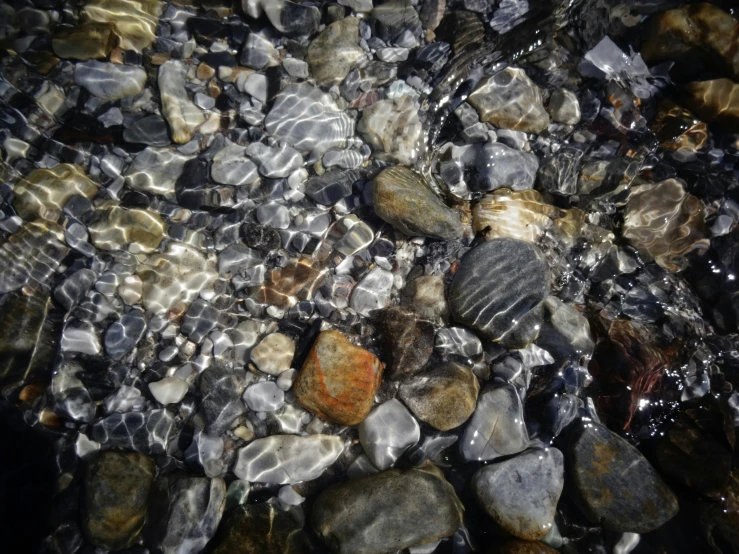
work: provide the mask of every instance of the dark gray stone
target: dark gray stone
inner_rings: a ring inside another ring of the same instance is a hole
[[[433,352],[435,333],[433,325],[428,322],[417,320],[415,315],[409,310],[399,307],[394,307],[384,311],[382,315],[382,325],[384,340],[388,357],[386,369],[389,373],[390,378],[397,379],[417,374],[425,365]]]
[[[104,340],[104,345],[106,353],[115,360],[119,360],[132,350],[143,336],[147,325],[142,312],[139,310],[133,310],[121,316],[121,319],[113,323],[106,332]]]
[[[111,448],[118,448],[132,450],[146,454],[163,454],[166,450],[174,430],[174,415],[163,408],[146,412],[129,412],[124,414],[116,412],[103,419],[96,421],[92,426],[92,439]]]
[[[238,375],[234,371],[221,366],[213,366],[202,372],[200,388],[202,395],[202,408],[208,425],[207,432],[212,435],[219,435],[229,429],[234,420],[245,412],[246,408],[241,399],[245,387],[244,378]]]

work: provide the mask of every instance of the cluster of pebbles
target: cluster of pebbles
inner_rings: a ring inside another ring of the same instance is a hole
[[[51,517],[24,548],[51,553],[275,554],[717,552],[739,552],[739,470],[735,470],[735,425],[739,425],[739,226],[739,22],[726,5],[661,1],[541,2],[521,0],[181,0],[18,0],[2,4],[0,22],[0,395],[18,410],[30,433],[52,445],[54,477]]]

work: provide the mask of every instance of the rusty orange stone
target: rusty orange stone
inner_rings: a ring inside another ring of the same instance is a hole
[[[353,426],[363,421],[372,408],[374,397],[380,384],[384,367],[378,358],[368,351],[352,344],[343,334],[335,330],[328,330],[320,333],[310,351],[294,384],[295,397],[301,405],[325,420],[342,425]]]

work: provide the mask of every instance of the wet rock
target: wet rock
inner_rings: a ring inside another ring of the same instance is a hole
[[[196,106],[189,98],[185,85],[186,68],[182,62],[177,60],[169,60],[160,66],[157,81],[160,92],[162,104],[162,113],[167,121],[173,141],[178,144],[183,144],[191,140],[195,129],[205,122],[205,117],[201,109]]]
[[[105,250],[119,250],[126,249],[133,254],[148,253],[154,251],[164,238],[164,222],[158,214],[150,210],[140,209],[126,209],[111,203],[103,206],[96,210],[88,227],[92,244],[98,248]]]
[[[403,383],[399,390],[399,396],[417,417],[424,422],[441,431],[445,431],[458,427],[468,420],[475,410],[479,388],[478,380],[471,370],[454,362],[435,366]]]
[[[238,507],[233,513],[225,518],[214,541],[213,554],[307,554],[311,552],[307,536],[303,529],[302,518],[296,513],[279,509],[269,502]]]
[[[714,548],[719,549],[718,545],[728,545],[735,549],[739,542],[739,516],[739,471],[734,470],[730,475],[728,485],[722,493],[724,500],[720,502],[703,503],[700,508],[701,524]]]
[[[444,292],[444,282],[442,278],[436,275],[423,275],[407,283],[406,287],[402,290],[405,301],[405,303],[418,317],[433,321],[437,321],[446,317],[448,313],[448,309]]]
[[[317,88],[305,83],[286,86],[277,96],[273,106],[265,119],[265,127],[268,133],[279,139],[283,139],[303,154],[315,153],[321,154],[333,148],[345,148],[347,138],[354,136],[354,120],[342,111],[331,97]]]
[[[319,334],[304,363],[293,386],[296,400],[304,407],[329,421],[343,425],[355,425],[361,422],[370,411],[382,376],[383,365],[373,354],[359,347],[352,345],[344,335],[333,329]]]
[[[133,189],[163,196],[169,199],[173,199],[175,195],[175,183],[183,172],[186,163],[190,158],[177,152],[164,148],[157,148],[147,147],[135,157],[125,174],[125,183]]]
[[[549,98],[548,110],[553,120],[557,122],[569,125],[575,125],[580,122],[581,114],[579,102],[577,96],[572,92],[566,89],[556,89]]]
[[[207,431],[209,435],[220,435],[229,429],[234,420],[244,413],[246,409],[241,397],[245,387],[244,378],[235,371],[221,366],[212,366],[203,371],[200,382],[200,388],[202,396],[202,409],[206,420],[208,424]]]
[[[104,549],[117,550],[126,548],[134,544],[145,522],[149,492],[156,472],[156,465],[152,459],[142,454],[130,452],[104,452],[91,462],[86,469],[84,481],[84,491],[83,522],[86,534],[94,545]]]
[[[683,87],[683,97],[688,108],[706,122],[715,122],[733,132],[739,131],[739,85],[728,79],[717,79],[715,80],[689,83]]]
[[[709,243],[704,239],[705,209],[700,200],[686,192],[682,182],[676,179],[669,179],[659,183],[639,185],[632,187],[624,212],[623,236],[628,240],[648,259],[653,259],[662,267],[670,271],[679,271],[688,266],[685,254],[695,249],[706,250]]]
[[[582,358],[589,359],[593,352],[594,343],[587,318],[576,308],[565,304],[555,297],[548,297],[542,304],[543,315],[538,337],[535,342],[539,346],[551,354],[555,359],[564,358],[570,358],[578,360]]]
[[[358,46],[359,36],[359,20],[354,17],[347,17],[329,25],[313,40],[308,48],[306,60],[310,67],[311,74],[319,85],[327,87],[340,84],[356,63],[365,57],[364,50]]]
[[[78,195],[91,198],[98,192],[98,185],[86,176],[82,167],[70,164],[60,164],[48,169],[35,169],[29,173],[27,177],[18,181],[14,188],[14,195],[13,206],[20,217],[30,221],[51,211],[61,212],[64,206],[73,196]]]
[[[412,311],[399,307],[394,307],[385,311],[382,315],[382,329],[388,361],[386,369],[391,379],[399,379],[416,374],[423,368],[429,359],[433,350],[434,342],[434,326],[426,321],[418,321]]]
[[[454,355],[466,357],[473,357],[482,354],[483,350],[482,343],[476,335],[465,328],[457,327],[445,327],[438,330],[436,334],[435,347],[442,355]]]
[[[147,311],[155,313],[164,313],[179,305],[182,310],[194,300],[201,290],[209,286],[217,278],[217,273],[212,263],[193,247],[183,243],[170,242],[165,252],[151,255],[144,263],[138,266],[137,275],[141,278],[143,286],[143,295],[142,302]]]
[[[214,535],[225,509],[226,491],[225,482],[219,478],[212,479],[171,474],[157,480],[152,491],[146,532],[152,544],[157,544],[164,554],[196,554],[202,550]]]
[[[259,180],[259,176],[256,164],[246,156],[246,151],[244,147],[234,144],[228,144],[214,156],[211,168],[211,178],[216,182],[222,184],[239,186],[253,184]]]
[[[115,47],[118,41],[115,28],[112,24],[87,21],[75,27],[62,29],[56,32],[52,38],[51,45],[55,54],[61,58],[84,60],[100,58],[106,58]]]
[[[401,166],[395,166],[385,170],[375,178],[373,189],[373,207],[378,216],[409,236],[425,236],[446,240],[454,240],[460,238],[464,230],[459,212],[445,205],[437,195],[425,182],[422,178],[408,168]]]
[[[333,169],[320,175],[310,177],[306,182],[305,187],[305,194],[319,204],[327,206],[331,206],[346,197],[352,194],[353,184],[362,178],[362,174],[358,171],[348,170]]]
[[[269,65],[274,65],[274,61],[277,59],[277,53],[271,41],[264,37],[256,33],[250,33],[246,40],[242,49],[240,60],[241,64],[247,67],[255,69],[262,69]]]
[[[369,271],[354,288],[351,295],[349,304],[351,308],[361,315],[369,316],[373,313],[386,307],[389,303],[391,290],[394,282],[394,278],[392,273],[378,266]]]
[[[366,454],[374,466],[381,470],[388,469],[410,447],[417,443],[420,438],[420,429],[418,423],[398,399],[392,399],[374,408],[358,426],[359,439]]]
[[[318,536],[338,554],[383,554],[390,551],[426,544],[451,535],[458,529],[462,522],[463,507],[451,486],[436,467],[428,462],[424,467],[402,471],[393,469],[356,479],[328,488],[319,495],[313,509],[312,524]]]
[[[257,412],[273,412],[278,410],[284,405],[285,399],[284,391],[274,382],[270,381],[265,381],[251,385],[247,387],[242,398],[244,402],[250,410]]]
[[[344,449],[343,439],[338,436],[316,434],[304,437],[289,435],[277,435],[255,440],[238,452],[238,458],[233,471],[238,478],[253,482],[280,484],[293,484],[318,478],[329,466],[335,462]]]
[[[526,449],[529,443],[529,439],[523,416],[523,405],[520,397],[515,387],[509,384],[488,387],[479,397],[476,408],[459,442],[461,455],[467,461],[484,461],[521,452]]]
[[[174,436],[175,426],[174,415],[164,409],[159,409],[143,412],[113,413],[105,418],[95,421],[92,426],[92,439],[111,448],[116,448],[132,450],[148,455],[165,453],[170,440]]]
[[[160,115],[150,115],[134,121],[125,128],[123,135],[124,142],[138,144],[144,144],[150,146],[158,147],[169,146],[171,142],[166,121]]]
[[[95,416],[96,407],[87,389],[81,380],[77,377],[77,373],[83,373],[83,368],[78,363],[69,361],[59,365],[51,379],[51,390],[54,400],[54,412],[63,417],[79,422],[90,423]]]
[[[383,152],[392,160],[404,165],[412,165],[423,152],[423,130],[413,99],[409,96],[399,96],[394,99],[380,100],[365,109],[357,126],[357,130],[367,142],[377,151]]]
[[[515,539],[492,545],[486,554],[554,554],[558,551],[538,541],[528,541]]]
[[[572,430],[565,447],[566,471],[572,482],[571,493],[578,506],[590,520],[607,529],[623,532],[645,533],[660,527],[678,512],[678,503],[676,497],[664,483],[655,470],[636,448],[598,423],[580,420]]]
[[[283,178],[287,177],[295,170],[303,166],[303,157],[293,148],[285,144],[280,145],[276,147],[270,147],[261,143],[252,143],[246,148],[246,153],[253,161],[257,163],[259,171],[263,176],[271,178]]]
[[[167,377],[163,379],[149,384],[149,390],[156,401],[164,405],[181,402],[188,390],[188,383],[182,379],[175,377]]]
[[[110,326],[106,332],[104,342],[105,352],[112,358],[116,360],[120,360],[135,347],[138,342],[143,338],[147,325],[141,310],[134,309],[124,315]]]
[[[513,330],[524,315],[547,296],[549,291],[549,270],[543,255],[537,248],[526,242],[513,239],[494,239],[475,247],[463,257],[449,291],[448,300],[454,320],[469,326],[491,340],[498,341],[505,339],[506,334]],[[480,287],[481,279],[487,284]]]
[[[564,146],[555,153],[548,157],[546,161],[539,167],[538,178],[540,186],[545,190],[555,194],[568,195],[576,194],[582,158],[584,153],[582,149],[576,147]]]
[[[264,303],[275,305],[282,308],[288,308],[303,300],[313,299],[316,290],[320,287],[325,278],[325,272],[321,266],[310,258],[302,257],[295,263],[280,269],[275,269],[268,272],[265,283],[256,293],[257,300]]]
[[[252,350],[250,354],[251,360],[257,367],[260,371],[273,375],[278,375],[287,370],[290,369],[295,352],[295,343],[292,339],[281,333],[272,333],[266,337],[256,346]]]
[[[535,133],[543,131],[549,124],[549,116],[543,106],[541,92],[537,86],[533,83],[522,69],[512,68],[508,68],[482,81],[468,99],[469,103],[478,110],[482,121],[491,123],[497,127]]]
[[[536,155],[513,149],[499,143],[489,142],[476,150],[476,166],[479,180],[473,190],[488,191],[506,187],[516,191],[534,188],[533,187],[539,165]]]
[[[146,73],[142,68],[133,66],[108,63],[91,60],[89,61],[75,64],[74,75],[75,83],[83,87],[93,95],[105,101],[110,102],[138,94],[143,90],[146,82]]]
[[[265,12],[271,24],[279,31],[288,36],[300,36],[309,35],[316,31],[320,22],[320,11],[315,6],[309,6],[288,0],[242,0],[241,4],[245,13],[254,18],[258,18]]]
[[[82,9],[82,20],[112,24],[119,41],[118,46],[125,50],[133,50],[139,52],[151,45],[155,38],[156,28],[164,5],[157,0],[141,0],[134,2],[127,0],[92,0],[84,5]]]
[[[546,449],[529,450],[513,458],[485,466],[476,472],[472,480],[472,489],[478,502],[492,519],[504,530],[519,538],[534,541],[543,538],[552,528],[557,505],[564,485],[564,457],[560,451],[551,447]]]
[[[281,244],[279,233],[274,229],[257,224],[245,223],[241,228],[241,234],[248,246],[258,251],[263,255],[279,248]]]
[[[444,15],[446,8],[446,0],[429,0],[424,2],[421,8],[420,17],[424,30],[429,31],[434,31],[439,25]]]
[[[380,5],[376,6],[372,12],[372,21],[375,32],[383,41],[401,46],[413,47],[418,44],[417,38],[421,33],[421,23],[418,13],[409,0],[391,0]]]

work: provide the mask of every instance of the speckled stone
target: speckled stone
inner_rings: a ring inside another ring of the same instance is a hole
[[[354,17],[347,17],[331,24],[314,39],[308,48],[306,59],[310,67],[311,73],[318,84],[328,87],[340,84],[345,77],[358,61],[365,57],[364,50],[359,47],[359,20]]]

